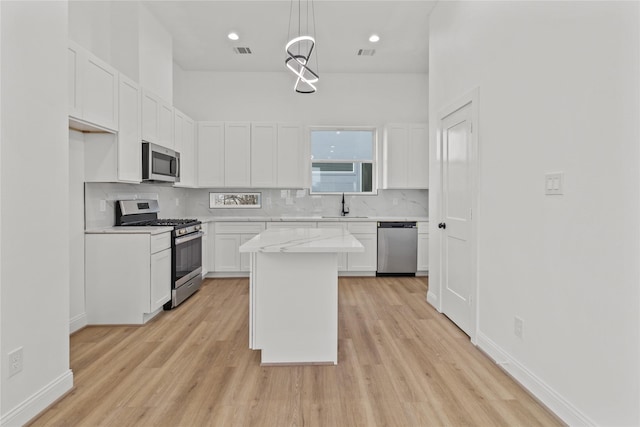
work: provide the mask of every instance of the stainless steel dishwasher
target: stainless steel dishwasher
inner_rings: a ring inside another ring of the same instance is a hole
[[[378,253],[377,264],[377,271],[376,275],[381,276],[387,275],[406,276],[415,276],[417,268],[417,231],[416,222],[379,222],[377,231],[377,249]]]

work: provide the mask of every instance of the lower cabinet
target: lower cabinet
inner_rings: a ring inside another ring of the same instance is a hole
[[[239,247],[244,243],[265,230],[265,222],[219,222],[214,224],[214,272],[249,272],[250,268],[249,263],[249,254],[239,254]],[[211,234],[208,238],[211,239]]]
[[[348,224],[337,222],[318,222],[317,225],[318,228],[340,228],[346,230]],[[336,254],[338,255],[338,271],[343,272],[347,270],[347,262],[348,254],[345,252]]]
[[[347,257],[347,271],[368,272],[375,272],[377,269],[377,222],[351,222],[347,224],[347,229],[364,247],[364,252],[354,253],[349,253]]]
[[[106,233],[86,234],[85,239],[85,264],[86,307],[88,324],[143,324],[153,317],[171,297],[171,232],[165,232],[160,234]]]
[[[428,272],[429,268],[429,234],[428,230],[429,222],[417,222],[418,234],[417,262],[417,270],[420,272]]]

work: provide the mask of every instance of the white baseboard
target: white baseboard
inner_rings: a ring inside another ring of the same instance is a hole
[[[427,302],[440,312],[440,310],[438,300],[438,296],[429,290],[427,293]]]
[[[477,333],[477,346],[499,365],[513,378],[533,395],[537,399],[563,421],[569,425],[592,426],[598,425],[586,415],[576,408],[551,387],[512,357],[489,338],[480,332]]]
[[[82,313],[70,319],[69,329],[69,333],[71,334],[88,325],[86,313]]]
[[[68,370],[7,413],[2,415],[0,419],[0,426],[20,426],[25,424],[35,417],[70,390],[73,388],[73,374],[71,370]]]

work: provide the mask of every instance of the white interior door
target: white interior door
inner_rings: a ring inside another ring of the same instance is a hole
[[[473,336],[475,308],[472,304],[475,286],[475,275],[473,267],[472,206],[472,159],[473,151],[471,133],[472,104],[468,104],[441,119],[442,185],[442,219],[438,226],[442,235],[441,244],[442,264],[442,311],[468,335]]]

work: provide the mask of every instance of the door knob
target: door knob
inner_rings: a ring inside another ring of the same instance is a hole
[[[438,226],[438,228],[445,229],[446,229],[446,223],[439,223]]]

